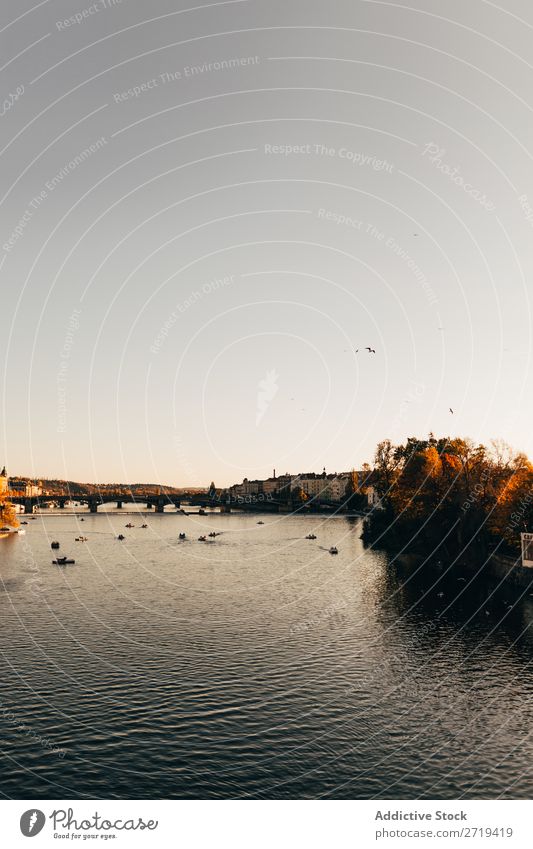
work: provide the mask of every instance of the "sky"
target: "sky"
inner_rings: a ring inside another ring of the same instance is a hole
[[[533,66],[531,59],[533,11],[526,0],[378,2],[374,0],[193,2],[19,0],[0,10],[3,103],[0,119],[1,436],[0,460],[14,474],[88,481],[158,482],[181,486],[224,485],[277,472],[342,471],[371,461],[378,441],[428,435],[468,436],[485,444],[496,437],[533,456],[531,334],[533,242]]]

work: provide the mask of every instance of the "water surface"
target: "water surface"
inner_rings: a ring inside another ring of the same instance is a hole
[[[29,522],[26,536],[0,542],[0,793],[14,798],[243,798],[531,798],[533,793],[531,729],[533,688],[532,597],[527,593],[520,599],[482,584],[470,586],[454,577],[436,584],[426,575],[404,575],[385,553],[365,549],[360,540],[360,521],[347,518],[237,515],[188,516],[147,514],[145,518],[118,511],[80,517],[58,511]],[[50,540],[59,539],[62,553],[76,557],[75,566],[53,567]],[[196,537],[213,529],[222,532],[213,543],[199,543]],[[85,544],[73,540],[81,532],[90,539]],[[337,557],[327,553],[333,543],[340,547]],[[303,539],[312,530],[318,535],[315,542]],[[189,539],[178,543],[178,532],[185,531]]]

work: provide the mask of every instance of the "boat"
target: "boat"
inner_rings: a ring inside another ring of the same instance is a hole
[[[75,541],[78,541],[83,542],[88,541],[88,538],[84,536],[80,536],[76,538],[75,537]]]
[[[136,527],[131,523],[129,523],[124,526],[127,528],[132,528]]]
[[[24,525],[28,525],[28,522],[27,521],[23,521],[19,524]]]
[[[260,525],[264,525],[264,522],[262,521],[258,521],[257,524]]]
[[[59,549],[60,547],[60,543],[57,541],[52,541],[51,544],[51,549]]]
[[[338,550],[336,546],[332,546],[331,548],[330,546],[329,553],[332,554],[338,554]]]
[[[208,536],[213,538],[217,536],[216,532],[210,532],[208,535]]]
[[[186,534],[182,532],[183,533],[179,533],[179,539],[182,540],[186,539]]]
[[[65,556],[66,557],[58,557],[56,560],[52,561],[53,565],[71,565],[75,564],[75,560],[74,559],[70,559]]]
[[[145,523],[141,525],[141,528],[145,529],[148,528],[148,525]]]
[[[207,536],[203,535],[198,538],[198,541],[206,541],[206,537]]]
[[[125,539],[125,536],[123,534],[119,534],[116,539],[121,541]]]
[[[206,513],[204,509],[202,508],[198,510],[198,515],[206,515]]]
[[[316,535],[312,534],[308,534],[306,537],[307,540],[315,540],[317,538]]]

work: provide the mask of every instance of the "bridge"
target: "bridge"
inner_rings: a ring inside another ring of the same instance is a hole
[[[182,493],[178,495],[168,494],[149,494],[125,492],[101,492],[102,493],[79,494],[67,494],[27,496],[14,494],[9,496],[10,502],[24,507],[25,513],[32,513],[35,508],[41,508],[53,503],[63,510],[68,503],[73,502],[87,505],[91,513],[97,513],[98,507],[104,504],[115,503],[117,508],[121,509],[124,504],[133,504],[143,506],[147,509],[154,509],[158,513],[163,513],[165,508],[170,505],[179,510],[183,502],[193,506],[198,506],[203,508],[219,506],[221,502],[214,498],[210,497],[208,493]]]
[[[13,493],[9,495],[10,502],[24,507],[25,513],[32,513],[35,508],[45,508],[52,503],[62,509],[70,502],[87,505],[91,513],[96,514],[101,505],[114,503],[119,510],[126,504],[131,504],[163,514],[166,507],[170,506],[179,511],[183,505],[199,507],[205,509],[218,507],[220,511],[228,513],[234,510],[252,512],[286,513],[295,511],[303,513],[320,512],[343,509],[344,505],[335,505],[312,499],[301,505],[260,493],[256,495],[242,496],[230,496],[226,491],[221,495],[208,492],[182,492],[178,494],[164,493],[159,494],[121,491],[104,491],[84,494],[64,494],[27,496],[21,493]]]
[[[74,502],[80,505],[87,505],[91,513],[96,513],[101,505],[114,503],[119,510],[126,504],[132,504],[149,509],[154,509],[156,513],[163,513],[166,507],[170,506],[179,511],[183,505],[199,507],[205,509],[218,507],[223,512],[229,512],[233,509],[259,512],[278,512],[281,506],[277,500],[260,495],[241,497],[231,497],[226,494],[222,496],[205,492],[183,492],[178,494],[162,493],[158,494],[136,493],[123,491],[111,492],[104,491],[99,493],[42,495],[27,496],[21,493],[8,495],[10,502],[24,507],[25,513],[33,513],[35,508],[45,508],[52,503],[63,510],[68,503]]]

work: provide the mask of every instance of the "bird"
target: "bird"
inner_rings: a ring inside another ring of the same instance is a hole
[[[454,412],[452,408],[450,406],[449,410],[451,414],[454,414]]]
[[[375,349],[372,348],[368,346],[365,348],[368,352],[376,354],[374,353],[376,353]]]

